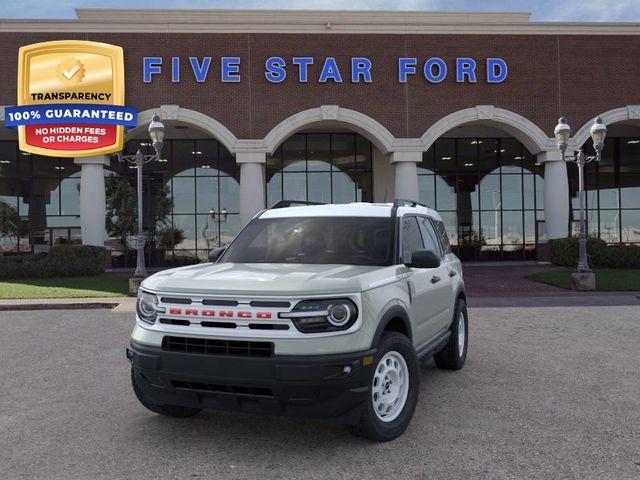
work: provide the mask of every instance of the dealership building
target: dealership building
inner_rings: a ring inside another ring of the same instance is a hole
[[[169,256],[187,262],[206,259],[209,249],[228,243],[251,216],[283,199],[338,203],[391,201],[395,198],[417,200],[439,210],[454,248],[464,260],[518,260],[543,258],[547,240],[575,234],[579,215],[577,166],[562,160],[553,135],[559,116],[565,116],[573,129],[569,149],[593,153],[589,132],[595,117],[600,116],[608,129],[602,160],[585,167],[588,232],[612,244],[640,243],[640,23],[533,23],[526,13],[468,13],[317,11],[139,10],[78,9],[73,20],[0,20],[0,106],[16,105],[18,49],[22,46],[52,40],[88,40],[121,46],[124,50],[126,105],[138,109],[138,126],[126,132],[125,153],[151,152],[147,129],[155,112],[167,128],[161,161],[149,162],[143,169],[144,221],[148,237],[147,262],[158,265]],[[0,253],[40,252],[62,242],[106,245],[113,253],[114,266],[133,264],[123,252],[134,246],[133,233],[135,203],[136,168],[110,155],[86,158],[54,158],[19,151],[16,130],[0,126]],[[177,228],[183,235],[168,235]]]

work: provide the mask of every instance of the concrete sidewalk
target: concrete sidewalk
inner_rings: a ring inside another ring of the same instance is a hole
[[[524,277],[530,274],[557,269],[557,266],[532,262],[524,262],[516,264],[504,262],[494,264],[468,263],[463,266],[465,284],[469,305],[473,307],[531,307],[554,306],[620,306],[640,305],[640,292],[576,292],[530,280]],[[135,312],[135,297],[107,297],[103,298],[28,299],[12,300],[8,299],[0,300],[0,311],[23,310],[50,310],[108,308],[117,313]]]
[[[640,292],[574,292],[562,290],[563,295],[545,295],[535,294],[527,296],[501,295],[490,296],[486,295],[474,296],[470,291],[467,301],[470,307],[476,308],[541,307],[570,307],[593,306],[640,306]],[[131,313],[135,312],[136,297],[108,297],[106,298],[78,298],[56,299],[32,299],[0,300],[0,312],[5,311],[94,309],[109,309],[114,313]]]
[[[40,310],[60,310],[83,309],[92,309],[101,308],[112,309],[117,312],[135,311],[135,297],[103,297],[99,298],[81,298],[35,299],[0,299],[0,311]]]

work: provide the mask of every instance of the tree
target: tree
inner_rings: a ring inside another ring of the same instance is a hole
[[[11,239],[13,243],[17,245],[21,231],[20,230],[21,223],[20,222],[20,217],[17,209],[4,201],[0,201],[0,238],[7,238]]]
[[[126,177],[111,176],[105,180],[106,200],[106,229],[112,237],[118,238],[125,252],[129,250],[128,237],[137,233],[137,192]],[[152,208],[151,216],[158,222],[166,224],[167,218],[173,207],[173,202],[168,187],[165,183],[152,185],[152,200],[150,204]],[[155,223],[152,228],[147,227],[150,231],[150,239],[155,235]]]
[[[158,237],[157,244],[160,249],[166,251],[172,251],[174,248],[185,240],[184,230],[178,227],[166,227],[158,232]]]

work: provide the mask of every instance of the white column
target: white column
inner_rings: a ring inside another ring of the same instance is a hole
[[[77,158],[73,161],[81,166],[80,197],[80,212],[82,243],[85,245],[104,246],[105,236],[106,203],[105,192],[105,185],[103,167],[109,165],[109,157],[104,155],[95,157],[81,158]]]
[[[385,155],[373,145],[372,149],[373,157],[373,202],[380,203],[390,202],[394,200],[395,166],[390,163],[390,155]]]
[[[395,168],[395,188],[394,197],[397,198],[417,201],[419,192],[418,187],[417,164],[422,161],[422,151],[401,151],[391,153],[391,162]]]
[[[257,213],[265,208],[265,190],[264,167],[266,160],[266,154],[263,152],[238,152],[236,155],[236,161],[240,166],[240,214],[243,224],[247,222]]]
[[[547,233],[549,239],[564,238],[568,236],[569,210],[569,189],[566,162],[562,161],[560,152],[551,151],[538,154],[537,158],[538,162],[544,164],[544,192],[545,214],[545,222]]]

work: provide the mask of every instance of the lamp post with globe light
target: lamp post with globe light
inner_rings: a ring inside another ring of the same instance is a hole
[[[581,290],[595,290],[595,275],[589,267],[586,247],[587,237],[585,211],[584,166],[593,161],[600,162],[607,130],[601,118],[597,117],[590,129],[595,155],[585,155],[582,149],[569,156],[566,152],[571,133],[571,129],[565,117],[561,117],[554,131],[555,136],[563,161],[570,161],[577,164],[578,172],[580,215],[579,226],[579,257],[576,271],[572,276],[574,288]]]
[[[138,215],[138,228],[136,240],[137,258],[136,267],[134,277],[142,277],[146,276],[145,260],[144,255],[144,247],[145,243],[143,231],[143,190],[142,173],[143,165],[151,161],[160,160],[165,133],[165,127],[159,116],[155,114],[148,128],[148,131],[155,153],[151,155],[144,155],[139,148],[135,155],[123,155],[118,153],[117,157],[119,162],[126,162],[134,165],[137,170],[137,193]]]

